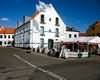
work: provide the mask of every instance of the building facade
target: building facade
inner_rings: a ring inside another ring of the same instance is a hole
[[[69,42],[67,43],[72,42],[73,43],[75,39],[78,39],[79,37],[79,32],[77,31],[67,31],[63,34],[65,35],[61,37],[63,38],[59,39],[64,42]]]
[[[14,44],[14,34],[16,30],[13,28],[7,28],[1,27],[0,30],[0,45],[1,47],[6,46],[13,46]]]
[[[15,46],[18,47],[24,47],[29,48],[27,47],[33,48],[42,47],[40,48],[47,47],[48,47],[48,44],[49,40],[53,40],[53,42],[57,42],[62,40],[61,39],[64,37],[62,36],[68,36],[65,34],[67,34],[66,30],[66,26],[61,18],[54,7],[53,6],[52,4],[46,4],[43,2],[39,1],[39,4],[36,5],[36,10],[35,14],[27,21],[26,19],[25,22],[23,24],[18,26],[16,30],[15,37]],[[72,34],[74,35],[74,37],[78,37],[79,36],[75,33],[77,35]],[[70,33],[69,31],[68,33],[72,35],[71,31]],[[73,39],[73,36],[70,36],[70,40],[72,37]],[[69,39],[69,38],[65,38],[68,39]]]

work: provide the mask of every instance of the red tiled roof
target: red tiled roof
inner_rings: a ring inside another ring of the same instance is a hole
[[[0,34],[14,34],[16,30],[15,28],[0,28]]]
[[[80,36],[90,36],[88,34],[84,32],[80,32],[79,35]]]

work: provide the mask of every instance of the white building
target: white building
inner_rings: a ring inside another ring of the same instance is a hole
[[[75,42],[75,40],[79,38],[79,32],[77,31],[66,31],[62,37],[61,37],[60,41],[66,42],[70,43],[68,42]]]
[[[43,2],[39,1],[39,4],[36,5],[36,10],[35,14],[29,19],[28,17],[29,20],[25,19],[27,20],[23,20],[26,21],[21,25],[18,26],[16,30],[15,37],[15,46],[18,47],[27,47],[25,48],[29,47],[31,48],[44,47],[48,47],[48,42],[50,39],[54,41],[55,42],[57,42],[63,40],[63,39],[66,35],[66,39],[77,38],[78,36],[78,32],[74,32],[70,31],[72,32],[68,31],[66,33],[66,26],[63,21],[59,15],[56,11],[56,10],[53,6],[52,4],[46,4]]]
[[[4,47],[5,46],[13,46],[14,38],[15,29],[13,28],[7,28],[1,27],[0,30],[0,46]]]

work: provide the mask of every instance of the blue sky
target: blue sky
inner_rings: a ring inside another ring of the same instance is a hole
[[[71,26],[74,27],[79,30],[83,32],[84,31],[86,30],[89,25],[98,20],[100,20],[100,0],[40,0],[46,2],[47,3],[52,3],[55,7],[59,14],[62,18],[66,25],[67,24]],[[15,27],[17,19],[20,19],[21,17],[26,15],[27,16],[31,16],[35,11],[35,5],[39,0],[0,0],[0,25]]]

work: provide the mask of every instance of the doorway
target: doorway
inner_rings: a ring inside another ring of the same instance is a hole
[[[54,40],[52,39],[48,39],[48,49],[52,49],[54,44]]]

